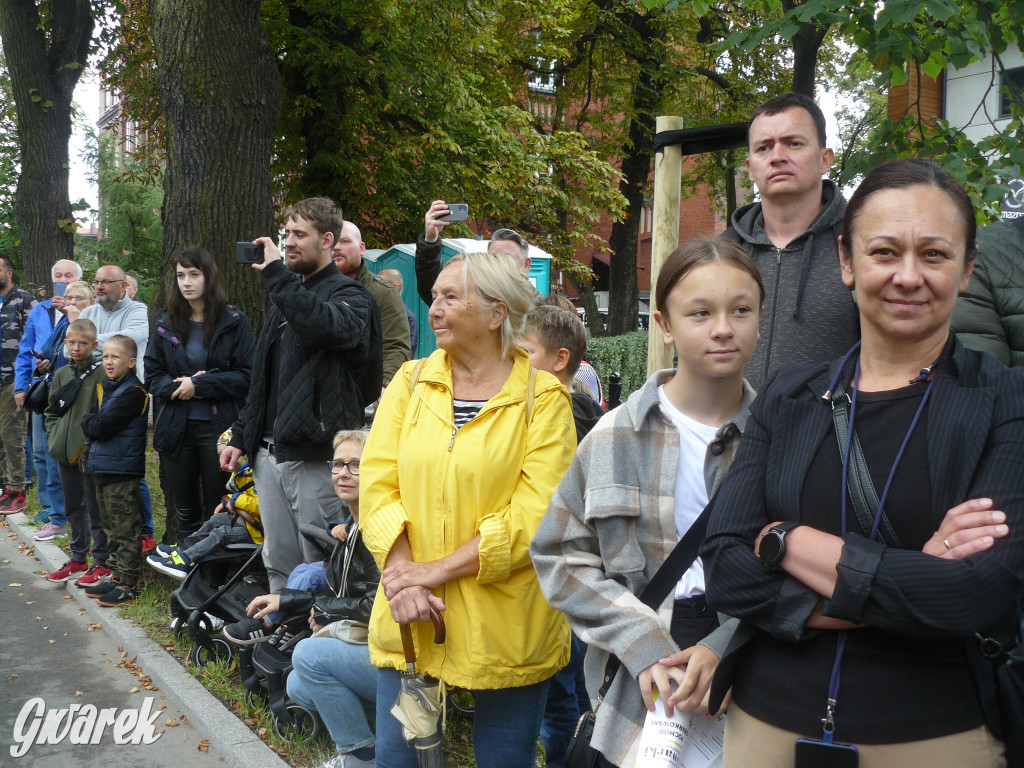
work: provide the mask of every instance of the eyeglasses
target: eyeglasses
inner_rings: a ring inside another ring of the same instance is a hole
[[[123,280],[97,280],[92,283],[93,287],[106,286],[126,282]]]
[[[340,474],[343,468],[347,469],[352,476],[359,476],[360,468],[360,460],[355,460],[347,462],[339,460],[332,460],[328,462],[332,474]]]
[[[89,300],[87,296],[81,295],[65,295],[65,301],[73,301],[75,302],[80,301],[85,301]]]

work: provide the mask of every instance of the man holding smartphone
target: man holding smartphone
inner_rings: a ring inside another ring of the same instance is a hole
[[[23,408],[28,389],[33,379],[41,377],[50,372],[51,361],[40,356],[40,351],[61,319],[57,316],[64,306],[64,290],[67,285],[82,278],[82,267],[72,260],[60,260],[51,267],[53,294],[51,298],[38,303],[30,312],[25,330],[21,338],[15,369],[14,399],[18,408]],[[33,537],[38,541],[47,541],[66,533],[66,525],[63,493],[56,460],[50,456],[42,414],[31,414],[32,430],[32,457],[37,480],[38,495],[42,511],[35,520],[45,525]]]
[[[442,200],[434,200],[425,216],[425,232],[417,241],[415,255],[415,264],[417,280],[417,293],[428,307],[432,302],[431,292],[434,283],[442,268],[441,257],[442,248],[440,234],[442,229],[452,222],[450,205]],[[529,254],[529,245],[518,233],[510,229],[499,229],[494,231],[487,251],[491,253],[503,253],[512,257],[524,272],[529,273],[531,261]]]

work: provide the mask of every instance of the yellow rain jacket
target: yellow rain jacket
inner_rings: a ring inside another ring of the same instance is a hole
[[[389,551],[403,529],[407,530],[414,559],[423,562],[440,559],[480,533],[479,574],[450,581],[433,591],[445,602],[446,642],[434,645],[432,624],[413,623],[418,671],[470,690],[518,687],[543,681],[565,666],[569,658],[569,628],[563,615],[550,607],[542,593],[529,555],[529,544],[574,453],[576,442],[570,395],[550,373],[537,371],[527,426],[527,391],[531,373],[527,354],[517,350],[512,372],[500,391],[485,404],[475,418],[455,433],[453,421],[452,369],[448,354],[438,349],[420,367],[413,391],[409,390],[418,361],[405,363],[383,395],[361,462],[361,528],[365,542],[383,572]],[[370,659],[375,666],[405,669],[400,633],[381,586],[376,596],[369,628]]]

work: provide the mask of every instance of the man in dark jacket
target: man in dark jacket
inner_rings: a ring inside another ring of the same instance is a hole
[[[774,97],[757,108],[749,124],[747,170],[761,201],[737,208],[725,236],[740,243],[758,265],[766,290],[759,342],[745,369],[746,379],[758,390],[769,373],[783,366],[824,361],[845,353],[859,338],[858,316],[851,291],[842,283],[837,245],[846,203],[835,183],[822,179],[833,159],[833,151],[826,147],[824,115],[811,98],[791,93]]]
[[[400,367],[411,358],[409,326],[403,302],[388,283],[369,270],[363,259],[365,248],[359,229],[351,221],[345,221],[339,238],[332,251],[335,264],[341,273],[362,284],[374,298],[380,311],[383,343],[383,387],[387,386]]]
[[[287,212],[285,259],[271,237],[261,237],[254,242],[264,247],[264,261],[253,266],[265,280],[273,304],[257,343],[248,400],[233,428],[231,441],[220,457],[225,471],[235,471],[244,453],[252,463],[265,535],[263,556],[273,592],[283,588],[293,567],[319,558],[316,549],[300,536],[298,527],[302,522],[322,526],[340,515],[340,503],[333,490],[328,462],[332,455],[332,439],[337,430],[357,428],[364,423],[360,373],[371,356],[370,344],[374,327],[379,329],[379,310],[364,286],[340,273],[332,262],[332,250],[343,226],[342,211],[328,198],[312,198],[301,201]]]
[[[1024,365],[1024,217],[1012,221],[1004,220],[979,229],[977,235],[978,253],[968,289],[959,297],[953,318],[953,327],[965,347],[988,353],[1009,367]]]
[[[28,324],[29,315],[37,302],[28,292],[15,287],[13,263],[9,257],[0,255],[0,442],[0,472],[7,481],[7,485],[0,496],[0,515],[6,515],[21,511],[26,505],[25,493],[26,461],[25,445],[28,421],[27,414],[15,401],[15,365],[21,338]]]

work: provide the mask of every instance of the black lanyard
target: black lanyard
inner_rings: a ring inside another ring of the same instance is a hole
[[[936,378],[930,376],[934,364],[928,368],[923,369],[920,376],[912,382],[928,380],[928,384],[921,402],[904,437],[891,468],[877,507],[869,539],[874,540],[877,535],[879,525],[883,515],[884,505],[892,485],[897,468],[902,459],[910,439],[928,402]],[[858,355],[854,376],[850,401],[849,427],[843,455],[843,464],[841,486],[841,531],[844,536],[847,531],[847,511],[849,466],[855,419],[860,371],[860,359]],[[833,743],[834,715],[840,684],[841,662],[845,649],[848,632],[842,629],[838,636],[836,654],[831,674],[826,707],[826,715],[823,719],[823,741],[829,744]],[[832,387],[842,374],[848,360],[859,348],[859,341],[842,360]]]

